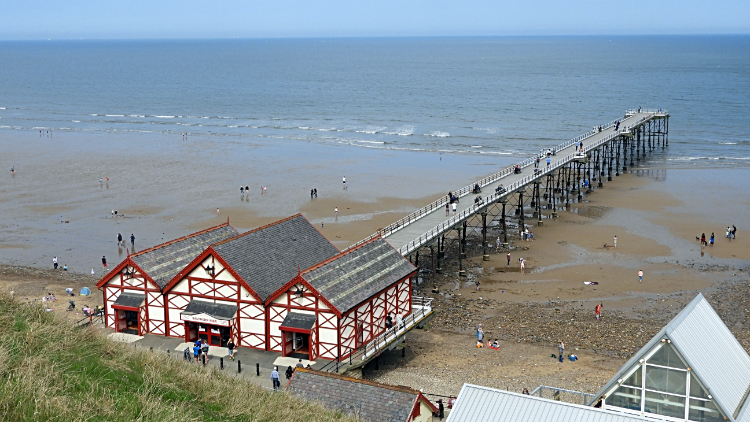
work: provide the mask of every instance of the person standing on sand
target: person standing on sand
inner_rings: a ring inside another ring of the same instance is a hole
[[[344,175],[343,180],[343,186],[345,190],[347,186],[346,178]]]
[[[135,238],[134,234],[131,234],[130,238],[131,242],[131,245],[134,246]]]
[[[57,270],[58,268],[58,260],[56,256],[54,256],[52,261],[53,263],[54,270]]]
[[[712,231],[710,238],[710,246],[713,246],[714,245],[715,237],[713,232]]]
[[[639,282],[642,282],[643,275],[643,271],[641,270],[638,271]]]
[[[506,256],[507,260],[507,264],[509,267],[511,259],[511,255],[509,251]]]
[[[597,321],[599,321],[600,320],[602,304],[597,304],[595,307],[595,316]]]
[[[700,243],[701,247],[705,246],[707,245],[706,240],[705,232],[704,234],[703,232],[701,236]]]
[[[103,268],[103,272],[106,272],[108,268],[107,267],[107,261],[105,256],[103,256],[101,260]]]
[[[613,244],[615,249],[617,248],[617,236],[615,235],[613,240]]]
[[[732,225],[732,238],[735,239],[736,239],[736,232],[737,230],[735,225]]]
[[[484,335],[483,329],[481,324],[480,323],[478,327],[476,333],[477,341],[481,343],[483,341]]]
[[[318,196],[317,188],[314,188],[314,195],[316,199]]]
[[[118,247],[124,243],[123,241],[123,237],[122,237],[121,233],[118,233],[117,238]]]
[[[499,252],[500,247],[501,245],[501,241],[499,236],[496,241],[496,253]]]
[[[520,266],[522,276],[524,273],[525,275],[525,261],[522,257],[521,259]]]
[[[559,362],[562,363],[563,363],[564,353],[565,346],[563,341],[560,341],[559,346],[558,344],[559,358]]]
[[[338,213],[338,209],[336,206],[334,210],[335,214],[335,221],[337,221]]]

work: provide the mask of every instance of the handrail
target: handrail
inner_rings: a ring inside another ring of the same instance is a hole
[[[588,398],[596,398],[595,394],[581,392],[579,391],[540,385],[529,394],[532,396],[536,396],[538,391],[538,397],[543,398],[543,391],[546,389],[551,390],[557,393],[563,392],[581,396],[583,399],[583,405],[589,405]]]
[[[429,204],[388,225],[374,233],[346,248],[341,252],[354,248],[379,236],[386,237],[394,233],[410,224],[443,207],[450,199],[445,195]],[[511,174],[516,166],[520,166],[522,169],[531,165],[536,161],[537,157],[541,158],[546,156],[546,149],[543,149],[539,154],[528,158],[517,164],[507,167],[457,191],[453,192],[459,198],[463,197],[473,192],[474,186],[478,184],[481,188]],[[592,129],[592,130],[560,144],[550,150],[561,151],[577,142],[584,140],[598,133],[598,129]],[[602,130],[615,126],[619,122],[630,117],[626,113],[625,117],[615,119],[602,126]],[[657,111],[648,111],[642,110],[641,113],[657,113]]]
[[[432,304],[433,298],[419,297],[412,297],[412,312],[407,315],[403,320],[401,327],[395,325],[359,347],[353,349],[349,348],[343,355],[344,361],[348,360],[350,362],[363,360],[375,353],[379,352],[386,346],[398,338],[410,328],[417,323],[432,311]],[[342,361],[340,356],[324,365],[320,370],[329,372],[335,370],[337,373]],[[419,311],[415,312],[415,305],[419,307]]]
[[[471,206],[460,213],[452,217],[410,242],[406,245],[399,248],[399,252],[404,256],[416,249],[429,240],[450,229],[465,219],[477,213],[477,211],[488,206],[492,202],[502,199],[512,194],[516,190],[527,184],[533,180],[539,179],[551,172],[567,164],[575,158],[575,153],[566,156],[548,167],[511,184],[504,193],[492,193],[482,202]],[[634,127],[651,118],[650,116],[639,119],[635,123],[626,126],[595,143],[584,147],[584,153],[588,153],[592,150],[622,134],[627,133]]]

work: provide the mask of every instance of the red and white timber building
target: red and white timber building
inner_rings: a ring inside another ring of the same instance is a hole
[[[388,314],[404,316],[412,311],[412,281],[417,269],[385,241],[377,238],[342,253],[332,244],[303,216],[299,214],[239,235],[226,224],[130,256],[112,272],[97,285],[104,290],[108,326],[122,331],[120,310],[138,310],[138,334],[159,334],[193,341],[201,338],[216,346],[223,346],[231,339],[237,345],[302,357],[331,359],[342,358],[385,331],[385,322]],[[154,282],[149,272],[161,267],[154,265],[147,270],[138,265],[137,256],[212,232],[221,237],[212,244],[194,242],[192,260],[181,259],[182,268],[164,264],[162,282]],[[142,290],[129,288],[134,270],[143,279]],[[124,302],[138,293],[144,301],[140,307],[132,306],[137,297],[132,297],[128,307],[119,306],[116,301]],[[160,320],[151,321],[152,315],[158,315]],[[129,294],[114,295],[116,290]]]
[[[187,264],[210,245],[238,234],[229,224],[225,223],[133,254],[129,254],[127,258],[109,272],[96,284],[103,294],[107,326],[119,332],[127,332],[140,335],[147,333],[165,335],[169,324],[164,304],[163,287]]]

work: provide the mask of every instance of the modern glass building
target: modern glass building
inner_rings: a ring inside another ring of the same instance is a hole
[[[598,393],[598,399],[593,402],[608,410],[615,410],[635,415],[672,421],[716,422],[723,421],[750,422],[750,413],[747,409],[747,397],[750,392],[750,357],[700,293],[693,301],[623,366],[616,376]]]

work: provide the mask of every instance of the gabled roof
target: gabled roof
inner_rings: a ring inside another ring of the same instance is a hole
[[[197,256],[212,244],[236,235],[238,232],[227,223],[198,232],[145,250],[132,255],[128,258],[140,267],[161,289],[181,270]]]
[[[346,312],[414,272],[417,269],[386,241],[378,237],[353,249],[347,251],[302,272],[302,277],[342,313]]]
[[[420,401],[429,405],[433,411],[437,410],[420,392],[406,387],[397,387],[365,380],[349,378],[336,374],[301,368],[297,368],[287,387],[287,391],[295,395],[311,401],[317,401],[329,408],[340,410],[344,413],[358,415],[363,421],[372,422],[379,422],[408,421],[414,408]]]
[[[468,384],[464,384],[448,417],[446,422],[471,422],[482,421],[505,422],[631,422],[654,421],[654,419],[559,401],[552,400],[490,388]]]
[[[239,235],[211,246],[214,251],[255,291],[262,302],[296,276],[301,268],[308,268],[339,254],[339,250],[331,243],[305,218],[300,213],[293,216]]]
[[[127,266],[132,266],[157,288],[163,289],[175,275],[210,245],[223,239],[235,236],[238,232],[227,223],[213,227],[176,239],[130,255],[108,273],[96,285],[100,288]]]
[[[696,377],[704,386],[725,415],[733,421],[750,421],[750,413],[747,409],[747,396],[750,391],[750,357],[716,313],[702,294],[698,294],[689,304],[628,361],[596,396],[600,397],[612,388],[625,373],[630,370],[650,351],[664,339],[670,340],[672,344]]]

